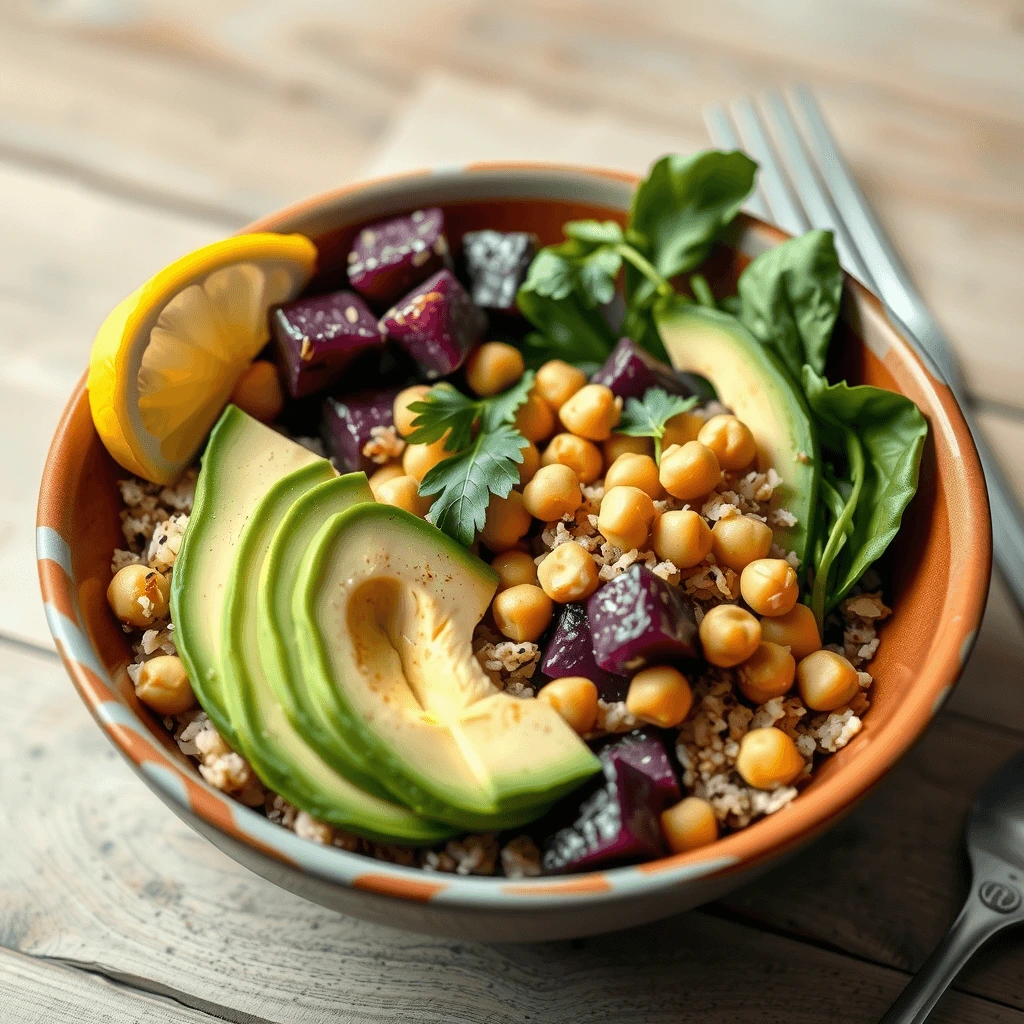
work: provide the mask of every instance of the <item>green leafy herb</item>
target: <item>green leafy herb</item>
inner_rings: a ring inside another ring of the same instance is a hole
[[[537,330],[526,337],[524,344],[524,355],[528,364],[536,368],[547,360],[557,358],[572,363],[583,360],[601,363],[607,358],[617,339],[599,308],[589,308],[573,293],[560,300],[528,289],[524,285],[517,294],[517,303],[521,312]]]
[[[804,389],[818,424],[822,447],[832,462],[833,479],[823,491],[830,521],[827,538],[816,562],[811,605],[819,621],[848,594],[869,566],[880,557],[899,530],[903,513],[916,490],[921,456],[928,425],[914,402],[901,395],[870,386],[851,386],[844,382],[831,385],[807,364],[802,373]]]
[[[648,388],[641,401],[635,398],[627,399],[620,424],[616,428],[617,432],[631,436],[652,437],[655,443],[655,459],[660,464],[661,458],[661,441],[664,435],[667,422],[673,417],[694,407],[698,401],[697,397],[683,398],[678,395],[672,395],[660,388]]]
[[[628,241],[651,262],[658,275],[665,279],[691,271],[703,262],[721,231],[735,216],[753,189],[757,164],[743,153],[710,150],[685,157],[674,155],[664,156],[653,165],[646,179],[637,187],[632,200]],[[635,273],[627,272],[627,296],[631,305],[647,303],[654,290],[650,278],[644,280]]]
[[[520,433],[508,424],[503,424],[490,431],[481,430],[469,446],[454,456],[443,460],[426,473],[418,489],[422,495],[439,495],[430,508],[431,522],[444,533],[466,546],[472,543],[476,534],[484,525],[491,494],[506,498],[519,478],[519,466],[523,461],[522,450],[528,443]]]
[[[814,230],[761,253],[741,274],[738,286],[741,308],[740,319],[752,334],[775,351],[795,380],[799,381],[803,364],[807,364],[818,374],[823,373],[829,345],[838,315],[842,289],[843,277],[831,232]]]
[[[512,423],[517,410],[525,401],[534,382],[534,371],[528,370],[514,386],[497,395],[484,398],[470,398],[447,383],[434,386],[422,400],[410,404],[409,410],[417,414],[412,423],[413,431],[405,440],[411,444],[433,444],[450,431],[444,447],[448,451],[459,451],[470,445],[474,425],[479,421],[485,431],[504,423]]]
[[[412,423],[414,430],[406,439],[409,444],[435,443],[449,431],[444,448],[456,454],[444,459],[427,472],[418,488],[423,496],[438,495],[430,508],[431,522],[445,533],[466,546],[472,543],[477,531],[483,527],[491,493],[505,498],[519,478],[519,467],[524,458],[522,451],[529,443],[513,425],[516,412],[525,401],[534,383],[534,372],[528,369],[519,382],[500,394],[483,398],[470,398],[447,384],[436,385],[422,400],[408,407],[417,414]]]

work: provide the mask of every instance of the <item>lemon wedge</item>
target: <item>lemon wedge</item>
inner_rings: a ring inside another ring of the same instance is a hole
[[[96,335],[91,352],[88,379],[90,409],[98,434],[111,455],[124,469],[155,483],[170,483],[190,464],[227,401],[237,379],[264,346],[269,336],[268,310],[299,295],[313,273],[317,254],[316,246],[305,236],[256,233],[228,238],[197,250],[164,268],[124,300],[109,314]]]

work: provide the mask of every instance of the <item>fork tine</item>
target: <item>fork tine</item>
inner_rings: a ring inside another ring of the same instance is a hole
[[[721,149],[738,150],[743,148],[739,138],[724,107],[718,104],[711,104],[704,107],[702,112],[707,129],[713,143]],[[760,192],[756,190],[746,201],[745,206],[749,212],[763,220],[771,222],[772,216]]]
[[[732,102],[731,109],[745,147],[760,164],[760,183],[776,223],[791,234],[800,235],[810,227],[806,214],[792,195],[781,163],[765,130],[758,111],[749,99],[743,98]]]
[[[877,290],[874,280],[850,235],[846,225],[825,189],[823,188],[807,154],[803,140],[782,95],[773,89],[764,94],[764,103],[768,111],[776,139],[779,143],[793,183],[813,226],[832,231],[841,263],[872,290]]]

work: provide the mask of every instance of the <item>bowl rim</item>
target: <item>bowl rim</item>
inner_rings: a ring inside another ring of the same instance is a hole
[[[466,908],[517,911],[628,899],[710,876],[742,872],[786,854],[830,826],[866,794],[918,738],[951,691],[970,652],[984,610],[991,567],[991,531],[984,479],[971,434],[952,394],[889,321],[881,301],[847,273],[845,290],[878,318],[901,362],[909,366],[941,415],[943,444],[957,451],[968,496],[965,513],[969,521],[970,573],[958,596],[942,650],[930,649],[924,671],[894,714],[902,720],[898,738],[860,758],[785,809],[704,848],[635,865],[561,876],[517,879],[450,875],[404,866],[304,840],[185,771],[163,748],[134,713],[115,698],[113,683],[79,623],[70,545],[53,525],[76,460],[69,456],[70,423],[88,404],[85,373],[73,393],[57,427],[43,473],[37,516],[37,554],[42,592],[51,632],[74,685],[106,735],[144,779],[189,820],[192,815],[266,856],[333,883],[390,897]],[[560,191],[598,187],[624,209],[640,175],[582,165],[541,162],[498,161],[410,171],[360,181],[312,196],[251,223],[237,232],[287,230],[288,222],[354,197],[393,192],[398,200],[407,189],[502,185],[508,193],[499,198],[545,198],[535,191],[557,182]],[[789,237],[784,231],[746,214],[739,214],[741,226],[777,244]]]

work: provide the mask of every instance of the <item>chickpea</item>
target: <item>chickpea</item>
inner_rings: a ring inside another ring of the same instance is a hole
[[[525,508],[523,495],[517,491],[511,491],[505,499],[492,494],[487,509],[484,526],[479,535],[481,541],[493,552],[500,553],[513,547],[529,530],[532,523],[531,513]]]
[[[546,522],[553,522],[576,512],[583,500],[580,485],[574,472],[567,466],[557,462],[540,468],[530,482],[524,487],[523,494],[526,508],[531,515]]]
[[[394,401],[393,410],[393,423],[399,435],[406,438],[413,430],[412,422],[419,414],[409,410],[409,405],[423,400],[430,390],[429,385],[414,385],[399,392]]]
[[[598,519],[598,530],[614,545],[626,551],[645,548],[656,514],[653,502],[649,494],[634,486],[616,486],[606,491],[601,503]]]
[[[730,668],[746,660],[754,654],[761,642],[761,633],[759,621],[746,610],[731,604],[724,604],[711,608],[704,616],[699,627],[699,635],[706,660],[717,667]]]
[[[701,798],[690,796],[664,811],[660,817],[661,830],[668,846],[673,853],[682,853],[708,845],[717,840],[719,832],[717,819],[711,804]]]
[[[578,733],[582,735],[592,730],[596,721],[598,706],[598,693],[596,685],[589,679],[582,677],[563,677],[549,682],[538,691],[537,698],[551,705],[568,724]]]
[[[712,552],[717,563],[740,573],[749,564],[768,555],[773,541],[772,529],[765,523],[746,514],[719,519],[712,528]]]
[[[653,457],[654,449],[653,439],[648,437],[633,437],[628,435],[613,433],[602,445],[606,471],[622,454],[632,454],[647,455]]]
[[[521,450],[523,457],[523,461],[520,465],[519,472],[519,484],[524,485],[530,481],[536,473],[541,464],[541,456],[535,444],[531,441]]]
[[[525,363],[521,352],[512,345],[502,342],[486,342],[478,347],[468,358],[465,369],[466,381],[471,390],[480,396],[494,395],[506,390],[521,379],[525,371]]]
[[[539,584],[547,595],[558,603],[567,603],[585,600],[595,592],[599,584],[598,567],[594,557],[580,545],[574,542],[568,542],[559,545],[544,558],[537,568],[537,577]]]
[[[736,417],[731,415],[718,415],[710,418],[700,430],[697,439],[714,451],[723,470],[736,471],[746,468],[753,462],[757,454],[756,442],[750,429]]]
[[[524,437],[533,442],[543,441],[550,437],[555,429],[556,422],[554,413],[549,405],[538,395],[535,388],[517,411],[515,417],[515,426]]]
[[[532,556],[527,552],[515,549],[510,549],[499,554],[491,561],[490,566],[499,574],[498,592],[515,586],[527,584],[537,586],[538,582],[537,566]]]
[[[400,475],[379,484],[376,494],[376,500],[380,503],[400,508],[416,516],[423,518],[429,510],[434,500],[433,496],[427,497],[419,495],[419,484],[413,477],[406,475]]]
[[[413,477],[417,482],[421,482],[429,470],[445,459],[455,454],[444,447],[449,432],[448,431],[437,441],[428,444],[411,444],[406,446],[402,459],[402,465],[406,475]]]
[[[691,441],[681,446],[673,445],[663,452],[659,474],[660,482],[668,493],[681,500],[688,501],[709,493],[720,482],[721,472],[717,458],[712,450],[698,441]]]
[[[659,469],[650,455],[626,453],[620,456],[607,470],[604,483],[606,490],[616,486],[634,486],[645,492],[653,499],[663,498],[664,493],[659,480]]]
[[[569,433],[559,433],[552,438],[544,452],[541,461],[542,465],[550,465],[554,463],[560,463],[572,469],[582,485],[592,483],[600,477],[603,467],[603,460],[600,449],[590,441]]]
[[[739,688],[743,695],[754,704],[760,705],[773,698],[786,694],[792,687],[796,670],[796,663],[792,654],[783,647],[771,642],[762,642],[751,657],[740,665],[738,671],[738,680]]]
[[[797,603],[789,612],[783,615],[763,618],[761,622],[762,636],[764,640],[790,649],[793,656],[798,662],[821,648],[821,640],[814,614],[808,606]]]
[[[166,716],[182,714],[195,706],[195,698],[182,661],[179,657],[171,655],[161,655],[142,664],[135,687],[136,694],[141,701],[159,714]]]
[[[561,406],[587,383],[587,378],[583,371],[562,360],[551,360],[541,365],[536,374],[536,389],[540,395],[557,414]]]
[[[609,438],[613,427],[617,425],[621,416],[621,403],[606,386],[597,384],[586,384],[562,405],[559,411],[559,417],[566,430],[581,437],[594,441],[603,441]]]
[[[747,784],[757,789],[770,790],[792,783],[804,770],[805,763],[792,739],[785,733],[774,727],[751,729],[742,738],[736,761],[736,769]]]
[[[664,513],[655,521],[652,533],[653,548],[660,559],[671,561],[678,568],[689,568],[697,565],[707,557],[712,547],[712,532],[703,517],[693,510],[671,510]]]
[[[280,415],[284,407],[284,397],[277,369],[274,363],[264,360],[256,360],[245,369],[236,381],[229,400],[243,411],[261,422],[270,423]]]
[[[553,612],[553,603],[540,587],[527,584],[513,586],[497,594],[492,603],[492,611],[496,626],[502,634],[517,642],[533,642],[539,639],[549,625]]]
[[[680,724],[687,716],[692,705],[693,695],[688,681],[682,673],[670,666],[653,666],[637,672],[631,679],[626,699],[627,708],[637,718],[663,728],[672,728]]]
[[[700,431],[704,424],[704,420],[690,412],[682,412],[672,417],[666,422],[662,442],[663,451],[673,445],[683,445],[691,441],[697,440]]]
[[[368,483],[376,501],[380,501],[378,494],[378,490],[384,483],[406,475],[405,471],[402,466],[401,460],[397,460],[382,467],[373,473],[369,478]]]
[[[819,650],[802,659],[796,669],[799,692],[805,704],[814,711],[832,711],[849,703],[860,689],[858,673],[851,663],[843,656],[828,650]]]
[[[108,586],[107,593],[108,602],[115,615],[123,622],[137,628],[148,627],[154,620],[168,616],[169,580],[163,574],[142,564],[126,565],[116,573]]]
[[[761,558],[749,563],[742,571],[740,579],[741,594],[745,602],[758,614],[767,617],[784,614],[792,610],[799,596],[799,584],[795,569],[784,559]]]

